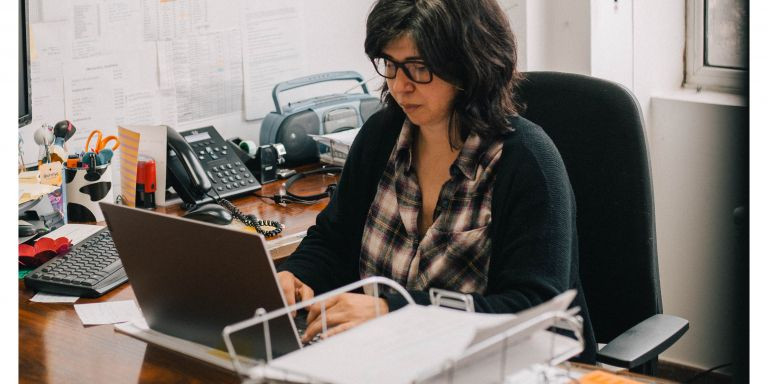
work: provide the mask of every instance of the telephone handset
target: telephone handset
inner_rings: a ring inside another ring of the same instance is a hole
[[[172,187],[187,206],[193,207],[211,200],[230,211],[233,217],[253,228],[266,237],[275,236],[283,230],[281,224],[275,221],[258,220],[254,215],[245,215],[223,197],[249,193],[262,187],[253,175],[240,161],[236,154],[230,150],[228,145],[214,127],[210,126],[180,133],[171,127],[167,127],[167,184]]]
[[[206,198],[206,193],[210,191],[212,187],[211,181],[206,174],[205,170],[190,146],[182,136],[174,129],[169,126],[167,128],[167,144],[168,148],[167,159],[168,175],[167,180],[169,185],[172,186],[182,200],[186,203],[192,205],[199,203]]]

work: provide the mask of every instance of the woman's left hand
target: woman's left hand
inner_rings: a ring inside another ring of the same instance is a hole
[[[345,293],[329,299],[325,302],[325,312],[328,331],[326,336],[332,336],[369,320],[377,316],[376,307],[378,305],[379,315],[387,314],[389,309],[386,300],[362,294],[350,293]],[[313,339],[317,334],[322,332],[321,306],[324,303],[320,302],[309,307],[307,322],[308,325],[302,341],[307,342]]]

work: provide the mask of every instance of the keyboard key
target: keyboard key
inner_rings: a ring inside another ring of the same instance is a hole
[[[118,260],[113,262],[107,266],[103,269],[103,273],[110,274],[116,271],[122,267],[122,263]]]

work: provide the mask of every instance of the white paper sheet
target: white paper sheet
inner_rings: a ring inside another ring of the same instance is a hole
[[[427,367],[438,365],[442,362],[458,356],[468,345],[474,336],[476,323],[482,323],[484,318],[474,314],[434,307],[412,305],[333,337],[322,342],[274,360],[272,365],[286,369],[297,369],[302,372],[329,382],[346,383],[405,383]],[[497,319],[491,318],[494,323],[511,317],[502,315]]]
[[[104,226],[87,224],[66,224],[42,237],[54,239],[61,237],[66,237],[75,245],[95,233],[104,228]]]
[[[272,98],[272,90],[277,83],[289,80],[306,74],[305,70],[303,10],[295,0],[276,2],[267,0],[247,1],[247,7],[241,18],[243,62],[243,71],[245,79],[245,112],[247,120],[264,118],[267,113],[274,110],[274,104]]]
[[[143,318],[137,304],[132,300],[125,301],[121,301],[86,304],[78,304],[74,305],[75,310],[79,317],[83,325],[91,325],[114,324],[128,322]]]
[[[111,0],[106,2],[98,0],[72,0],[71,9],[71,24],[70,34],[72,45],[72,59],[83,59],[97,57],[123,51],[132,51],[139,48],[142,27],[139,3],[132,0]]]
[[[174,40],[172,45],[173,53],[173,68],[176,92],[177,118],[181,123],[230,113],[241,110],[243,89],[242,61],[239,30],[230,30],[189,36]],[[167,53],[159,52],[159,55],[167,58]],[[158,46],[159,50],[168,48],[163,46]]]
[[[80,298],[76,296],[69,296],[59,295],[41,292],[39,292],[29,299],[31,302],[46,303],[74,303]]]
[[[426,372],[438,370],[448,362],[457,360],[472,346],[479,345],[490,337],[511,329],[542,313],[564,310],[574,297],[574,291],[569,291],[553,300],[543,304],[520,316],[470,313],[431,306],[411,305],[347,331],[322,342],[273,360],[272,366],[306,374],[324,381],[339,383],[408,383]],[[515,338],[509,338],[510,346],[518,344]],[[541,331],[540,327],[533,327]]]
[[[175,0],[171,1],[141,0],[143,15],[143,37],[145,41],[171,40],[200,32],[214,31],[231,28],[232,20],[237,20],[242,5],[240,0],[215,1],[205,0]]]
[[[161,90],[173,90],[175,87],[175,79],[173,71],[173,43],[169,40],[161,40],[156,42],[157,55],[158,59],[158,85]]]
[[[63,119],[65,113],[63,100],[64,96],[62,65],[60,61],[33,61],[30,67],[31,79],[30,83],[31,91],[31,107],[34,112],[33,119],[37,126],[44,123],[52,125]]]
[[[40,9],[36,19],[31,18],[31,21],[45,21],[45,22],[69,20],[72,15],[70,2],[58,0],[40,0]],[[30,11],[34,8],[30,5]],[[30,12],[30,16],[34,15]]]
[[[62,61],[67,55],[67,40],[63,38],[67,29],[67,22],[57,22],[53,23],[34,23],[30,25],[30,70],[31,108],[33,112],[31,126],[19,132],[24,141],[22,149],[24,164],[29,165],[36,164],[39,149],[33,138],[34,130],[38,129],[43,123],[52,125],[63,119],[65,115],[64,104],[64,91],[62,65]]]

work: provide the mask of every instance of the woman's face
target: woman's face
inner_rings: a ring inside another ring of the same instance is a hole
[[[398,68],[395,79],[385,79],[390,93],[406,114],[412,123],[422,128],[430,128],[441,127],[446,130],[452,114],[452,105],[457,91],[455,87],[444,80],[433,74],[432,81],[426,84],[415,83],[405,75],[402,68]],[[407,34],[388,43],[382,51],[383,55],[396,62],[413,61],[422,60],[414,42]]]

